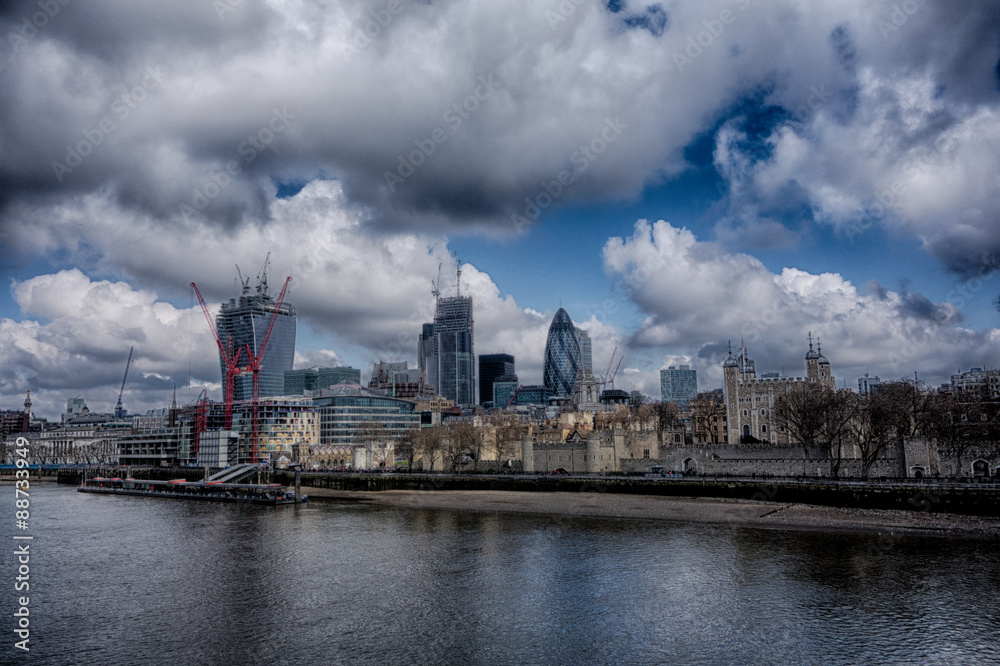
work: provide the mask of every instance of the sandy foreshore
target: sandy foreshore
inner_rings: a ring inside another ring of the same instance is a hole
[[[788,529],[910,535],[962,536],[1000,538],[1000,518],[908,511],[853,509],[743,500],[650,496],[601,493],[483,491],[410,491],[400,490],[377,492],[347,491],[302,487],[303,493],[318,500],[358,502],[408,508],[594,517],[740,526],[771,529]]]

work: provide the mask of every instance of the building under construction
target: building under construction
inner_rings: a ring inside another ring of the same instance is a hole
[[[476,403],[473,303],[472,296],[462,296],[460,291],[461,265],[456,257],[456,296],[442,298],[440,288],[441,284],[440,267],[437,281],[433,283],[432,293],[436,300],[433,324],[425,324],[418,340],[418,368],[424,372],[424,382],[436,387],[439,395],[451,400],[458,405],[472,405]]]
[[[221,344],[225,346],[231,359],[240,351],[239,365],[246,364],[248,347],[253,357],[259,356],[272,314],[276,315],[269,340],[260,361],[259,378],[259,396],[281,396],[284,392],[284,372],[293,368],[297,326],[297,319],[294,307],[286,302],[277,303],[268,292],[267,263],[258,277],[256,293],[252,293],[249,284],[251,278],[240,276],[242,291],[240,297],[223,304],[216,318],[216,326]],[[248,372],[240,372],[234,377],[233,392],[233,402],[247,401],[252,399],[252,375]],[[226,364],[220,353],[220,365],[222,381],[226,381]]]

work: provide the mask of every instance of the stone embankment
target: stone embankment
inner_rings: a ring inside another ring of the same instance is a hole
[[[303,488],[348,493],[358,492],[419,491],[496,491],[540,494],[569,493],[723,499],[866,510],[870,509],[980,516],[1000,517],[1000,484],[927,481],[851,481],[776,479],[683,478],[493,474],[435,474],[305,473],[300,477]],[[160,480],[183,478],[194,482],[205,477],[202,469],[136,468],[107,468],[88,470],[88,476],[116,476]],[[263,476],[259,481],[294,485],[294,472],[277,471]],[[83,472],[78,469],[58,471],[58,482],[80,485]]]
[[[861,509],[882,509],[1000,517],[1000,484],[985,483],[895,482],[862,482],[858,481],[746,479],[703,478],[665,479],[661,478],[494,475],[334,474],[302,474],[302,486],[334,490],[381,492],[394,490],[489,491],[596,493],[704,498],[721,498]],[[294,483],[294,474],[278,472],[272,475],[272,481],[287,484]]]
[[[314,501],[354,502],[403,508],[476,512],[494,514],[536,514],[549,516],[558,521],[562,517],[589,517],[625,520],[645,520],[783,530],[801,530],[876,534],[882,537],[911,536],[1000,538],[1000,518],[911,511],[842,508],[748,500],[558,492],[536,493],[480,490],[440,491],[436,490],[345,491],[311,487],[307,492]],[[892,548],[892,541],[882,543],[885,548]]]

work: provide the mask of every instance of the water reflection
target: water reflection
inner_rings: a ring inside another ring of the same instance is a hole
[[[32,588],[33,661],[56,664],[114,660],[129,663],[590,663],[987,662],[995,659],[994,642],[1000,628],[995,602],[1000,584],[1000,567],[992,541],[770,531],[648,522],[397,509],[325,503],[275,509],[81,495],[68,488],[44,487],[32,499],[38,537]]]

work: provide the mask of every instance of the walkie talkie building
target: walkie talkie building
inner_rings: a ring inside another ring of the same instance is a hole
[[[267,283],[262,281],[256,288],[257,293],[251,296],[249,287],[245,284],[239,300],[233,299],[223,304],[216,318],[216,325],[221,343],[233,354],[240,349],[239,366],[244,367],[248,366],[247,345],[254,356],[258,354],[272,314],[275,310],[277,303],[267,292]],[[259,396],[282,396],[284,392],[284,372],[293,368],[297,326],[297,319],[294,307],[284,301],[277,312],[273,329],[262,358],[259,376]],[[243,371],[234,378],[234,401],[249,401],[252,397],[252,373]],[[220,364],[223,381],[225,383],[226,370],[220,354]]]

